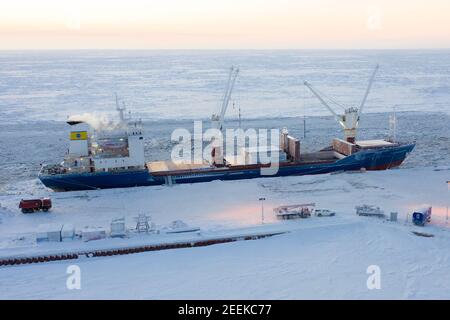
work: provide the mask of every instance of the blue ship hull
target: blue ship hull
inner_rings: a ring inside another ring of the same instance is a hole
[[[39,178],[45,186],[56,191],[89,190],[112,188],[123,188],[127,187],[161,185],[169,182],[178,184],[183,183],[209,182],[215,180],[237,180],[264,177],[322,174],[341,171],[359,170],[363,168],[370,170],[384,170],[399,166],[414,148],[415,144],[408,144],[390,147],[362,150],[344,158],[324,163],[281,163],[276,175],[261,175],[261,166],[254,166],[228,167],[209,170],[192,170],[184,173],[170,172],[166,174],[153,174],[147,170],[115,172],[102,172],[71,174],[60,174],[48,175],[40,174]]]

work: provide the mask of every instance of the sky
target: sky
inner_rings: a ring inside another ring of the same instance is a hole
[[[444,0],[38,0],[2,0],[0,4],[0,49],[290,49],[404,49],[427,48],[450,48],[450,0]]]

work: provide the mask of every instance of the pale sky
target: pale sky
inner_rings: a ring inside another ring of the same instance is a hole
[[[0,0],[0,49],[303,49],[326,48],[331,49],[400,48],[450,48],[450,0]]]

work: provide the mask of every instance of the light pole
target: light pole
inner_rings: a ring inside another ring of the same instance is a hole
[[[447,198],[446,205],[446,224],[448,224],[449,212],[449,208],[448,201],[449,201]],[[450,181],[445,182],[447,183],[447,190],[448,192],[446,193],[450,193]]]
[[[262,224],[264,224],[264,200],[265,202],[266,198],[262,197],[258,199],[260,200],[258,201],[261,201],[261,214]]]

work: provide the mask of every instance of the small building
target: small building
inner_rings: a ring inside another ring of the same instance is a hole
[[[70,241],[74,239],[75,235],[75,228],[73,224],[65,224],[62,226],[61,233],[61,240],[64,241]]]
[[[98,240],[106,238],[106,229],[102,227],[88,227],[83,229],[82,229],[81,233],[83,242],[84,241],[87,242],[87,241]]]
[[[42,224],[38,226],[38,230],[36,233],[36,241],[39,242],[44,241],[57,242],[61,242],[61,235],[62,225],[58,224]]]
[[[111,229],[110,236],[113,237],[122,237],[126,236],[126,229],[125,222],[125,218],[122,217],[122,218],[113,219],[111,223]]]

